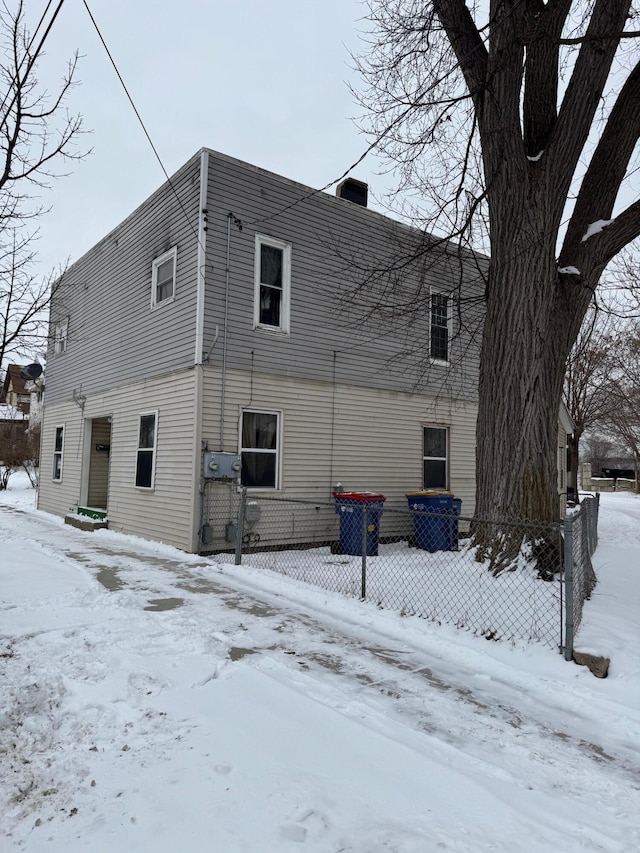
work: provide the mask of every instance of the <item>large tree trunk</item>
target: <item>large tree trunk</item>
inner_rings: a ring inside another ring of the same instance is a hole
[[[557,323],[552,317],[556,276],[555,264],[538,252],[530,251],[502,264],[492,263],[480,365],[479,406],[477,433],[477,515],[484,518],[549,522],[558,518],[557,468],[557,425],[565,365],[560,344],[551,342]],[[548,357],[550,345],[555,355]]]
[[[548,202],[540,188],[517,189],[517,184],[511,192],[504,190],[506,202],[492,224],[492,248],[480,366],[476,474],[476,543],[480,546],[477,559],[488,559],[495,574],[515,566],[523,543],[530,543],[541,578],[551,579],[561,564],[558,535],[545,525],[559,521],[558,468],[558,422],[566,359],[588,302],[581,287],[576,291],[576,276],[558,273],[554,238],[546,230]],[[539,528],[482,524],[482,520],[535,523]]]
[[[558,201],[543,174],[535,175],[524,160],[522,171],[502,165],[488,195],[491,238],[491,261],[486,293],[486,309],[480,363],[476,477],[476,513],[480,518],[530,521],[546,523],[559,519],[557,467],[558,423],[566,359],[589,300],[581,287],[576,289],[577,276],[559,273],[556,257],[556,234],[549,224],[557,215]]]

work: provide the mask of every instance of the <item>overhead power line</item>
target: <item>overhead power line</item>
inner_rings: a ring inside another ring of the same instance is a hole
[[[199,241],[197,232],[186,210],[166,169],[157,149],[129,91],[93,15],[86,0],[83,0],[83,4],[109,59],[114,70],[130,104],[168,183],[193,233]]]

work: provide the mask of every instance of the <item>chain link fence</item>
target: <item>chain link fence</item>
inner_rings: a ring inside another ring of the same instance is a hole
[[[589,598],[597,582],[591,559],[598,543],[598,535],[597,530],[600,498],[600,495],[582,497],[579,510],[565,520],[564,529],[565,557],[564,561],[566,594],[564,655],[567,660],[571,660],[573,656],[574,639],[580,625],[585,601]]]
[[[330,590],[371,602],[380,607],[463,628],[488,639],[536,641],[555,648],[563,648],[563,524],[539,525],[486,521],[460,515],[460,505],[439,512],[419,508],[384,507],[383,502],[307,501],[248,495],[234,486],[219,486],[207,493],[201,549],[219,561],[243,562]]]

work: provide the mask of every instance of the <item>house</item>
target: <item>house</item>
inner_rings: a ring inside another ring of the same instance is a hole
[[[251,495],[327,502],[338,481],[348,489],[385,493],[388,507],[406,507],[405,492],[425,488],[450,489],[463,500],[463,514],[473,513],[478,347],[477,326],[464,306],[480,304],[484,285],[478,258],[454,245],[427,237],[366,207],[366,185],[347,179],[334,197],[230,157],[203,148],[123,222],[66,271],[52,302],[43,421],[39,509],[64,515],[86,507],[108,517],[109,528],[163,542],[191,552],[229,548],[229,524],[239,495],[234,463],[241,458],[241,481]],[[288,536],[304,541],[311,533],[299,528]],[[423,308],[411,317],[406,312],[417,303]]]
[[[21,365],[9,364],[6,371],[2,388],[0,395],[0,404],[5,404],[13,407],[19,410],[24,415],[29,416],[31,395],[27,387],[27,381],[20,375]]]

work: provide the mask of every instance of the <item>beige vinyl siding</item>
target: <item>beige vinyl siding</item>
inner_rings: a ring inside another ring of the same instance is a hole
[[[44,406],[41,427],[40,474],[38,492],[38,508],[59,515],[76,512],[79,499],[79,486],[81,477],[83,450],[83,416],[75,404]],[[63,461],[62,480],[53,481],[53,469],[55,434],[58,426],[64,426]]]
[[[187,551],[192,550],[193,508],[193,493],[199,479],[199,470],[194,472],[194,446],[197,426],[194,405],[196,370],[191,369],[87,396],[83,412],[73,403],[46,404],[43,428],[43,470],[52,465],[53,437],[56,425],[65,423],[70,427],[68,442],[66,436],[63,482],[59,484],[42,481],[38,505],[41,509],[61,515],[75,511],[81,499],[84,419],[112,417],[109,479],[108,520],[110,529],[166,543]],[[136,453],[138,444],[139,413],[158,410],[156,429],[155,487],[151,490],[135,488]]]
[[[462,515],[471,515],[474,509],[475,493],[475,426],[477,411],[475,404],[344,384],[334,386],[330,383],[228,371],[225,392],[224,448],[220,448],[219,433],[220,379],[218,371],[207,367],[204,380],[203,438],[212,450],[238,451],[239,447],[239,424],[242,410],[247,408],[281,412],[281,488],[276,492],[251,489],[249,494],[259,500],[261,494],[323,502],[332,500],[333,487],[339,481],[347,491],[378,491],[387,497],[386,507],[406,508],[405,492],[422,489],[423,442],[422,425],[440,425],[449,428],[449,486],[463,502]],[[263,542],[268,541],[269,517],[267,512],[256,528]],[[217,501],[228,501],[228,486],[219,485]],[[382,535],[390,535],[389,522],[383,519]]]
[[[51,338],[47,358],[47,403],[68,399],[82,383],[82,393],[88,395],[107,388],[194,364],[196,314],[198,203],[200,158],[196,155],[172,179],[172,187],[167,182],[126,219],[66,271],[51,306],[51,329],[62,318],[69,317],[67,349],[64,353],[55,353]],[[151,308],[152,262],[173,247],[177,248],[175,298]]]
[[[418,381],[425,394],[477,398],[477,362],[479,339],[468,334],[472,314],[477,311],[484,284],[476,265],[464,254],[462,268],[455,246],[422,253],[418,262],[405,264],[406,252],[422,244],[424,236],[375,212],[323,193],[313,194],[310,188],[212,151],[209,157],[205,351],[215,343],[217,330],[221,334],[211,353],[211,363],[221,365],[223,344],[228,216],[232,212],[229,259],[228,366],[302,379],[333,381],[335,371],[339,382],[377,388],[410,391]],[[255,235],[273,238],[291,244],[291,300],[290,335],[253,328]],[[458,285],[461,275],[467,289],[460,307],[466,322],[459,325],[457,308],[453,305],[452,369],[430,363],[428,297],[432,289],[445,293]],[[396,264],[396,285],[405,295],[405,310],[365,318],[375,301],[389,302],[383,295],[388,276],[367,283],[355,302],[346,297],[362,282],[364,271]],[[408,319],[406,305],[414,305],[421,299],[424,310]]]

